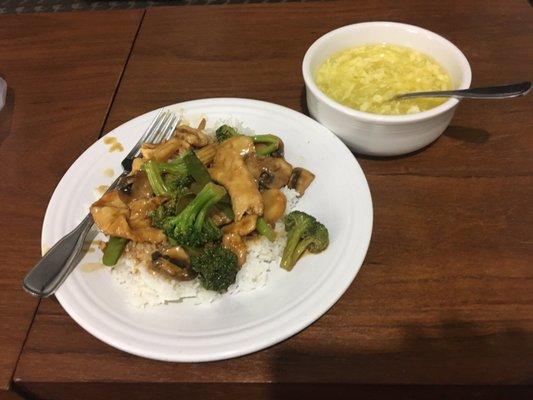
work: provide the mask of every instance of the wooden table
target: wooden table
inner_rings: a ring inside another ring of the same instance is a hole
[[[69,166],[100,134],[139,25],[143,11],[136,10],[132,12],[13,15],[0,15],[0,74],[9,84],[6,108],[0,112],[0,159],[3,165],[0,171],[0,252],[3,256],[2,271],[0,278],[0,397],[5,396],[23,345],[39,302],[22,292],[21,282],[28,268],[38,260],[40,255],[40,228],[47,204],[56,184]]]
[[[205,97],[232,96],[267,100],[305,112],[300,63],[306,49],[319,35],[344,24],[372,20],[392,20],[416,24],[445,35],[462,49],[472,65],[474,86],[531,79],[533,17],[526,2],[443,1],[434,3],[420,0],[390,1],[368,4],[350,1],[201,7],[156,8],[143,12],[10,17],[4,19],[16,27],[40,22],[31,39],[12,41],[23,34],[0,29],[0,44],[11,43],[14,49],[26,46],[7,71],[13,75],[19,66],[27,69],[10,82],[17,93],[10,133],[0,148],[2,162],[18,160],[38,147],[43,170],[37,182],[22,186],[31,166],[2,171],[2,251],[8,255],[7,272],[1,279],[0,347],[8,348],[9,358],[0,370],[3,383],[12,375],[17,392],[48,399],[93,399],[105,392],[109,398],[224,398],[283,398],[305,394],[313,398],[330,394],[385,398],[447,398],[452,397],[531,398],[533,378],[533,322],[532,215],[530,211],[533,188],[531,97],[502,102],[474,101],[462,103],[451,126],[437,142],[422,151],[407,156],[382,159],[358,156],[369,182],[375,209],[374,231],[369,252],[356,280],[337,304],[317,322],[298,335],[266,350],[233,360],[198,364],[169,364],[134,357],[103,344],[78,327],[54,300],[41,301],[32,320],[36,303],[18,289],[25,269],[38,258],[40,221],[52,189],[69,164],[101,131],[105,132],[143,112],[169,103]],[[68,74],[74,72],[54,95],[50,81]],[[0,74],[6,57],[14,57],[0,46]],[[41,67],[30,69],[29,57],[36,57]],[[73,35],[84,44],[72,44],[68,35]],[[59,20],[58,31],[45,26]],[[68,68],[55,72],[57,63]],[[20,203],[31,207],[20,212]],[[28,250],[20,255],[20,243]]]

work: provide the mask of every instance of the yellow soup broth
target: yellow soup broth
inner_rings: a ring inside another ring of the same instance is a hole
[[[408,92],[442,90],[450,90],[452,86],[449,74],[431,57],[407,47],[388,44],[372,44],[347,49],[333,55],[326,60],[317,70],[315,78],[318,87],[329,97],[346,106],[365,112],[388,115],[412,114],[430,109],[443,103],[446,99],[424,98],[405,100],[391,100],[394,95]]]

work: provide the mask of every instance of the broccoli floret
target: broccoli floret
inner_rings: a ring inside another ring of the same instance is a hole
[[[163,229],[166,219],[174,215],[171,207],[167,207],[166,203],[161,205],[156,209],[148,214],[151,219],[152,225],[153,226],[159,229]]]
[[[188,204],[194,198],[194,194],[186,187],[181,187],[171,192],[168,200],[153,211],[148,214],[152,221],[152,226],[164,230],[165,222],[168,218],[177,216]]]
[[[266,156],[271,154],[275,152],[282,147],[282,142],[280,138],[274,135],[270,134],[264,135],[258,135],[252,136],[252,140],[256,146],[256,151],[257,155],[262,156]],[[261,144],[263,146],[257,146],[257,144]]]
[[[293,260],[296,262],[306,250],[313,254],[319,253],[326,249],[329,243],[329,236],[327,228],[320,222],[316,221],[312,234],[309,234],[309,236],[302,238],[296,247],[293,253]]]
[[[235,282],[237,273],[239,269],[237,257],[233,252],[219,246],[208,247],[198,255],[191,257],[191,267],[198,275],[200,282],[205,289],[220,292],[226,290],[229,286]]]
[[[143,164],[141,168],[146,172],[150,185],[154,193],[158,196],[168,195],[176,189],[190,184],[190,180],[186,164],[180,157],[172,161],[164,163],[160,163],[150,160]]]
[[[156,162],[150,160],[145,163],[141,166],[141,170],[145,171],[148,178],[149,183],[155,195],[159,196],[167,194],[169,190],[163,179],[163,177],[158,167]]]
[[[220,241],[222,238],[222,233],[220,229],[213,221],[211,217],[206,216],[203,228],[204,234],[208,237],[213,239],[209,242],[213,242]]]
[[[169,174],[164,175],[163,179],[165,184],[168,188],[171,195],[177,192],[180,194],[184,192],[189,192],[189,188],[193,182],[193,178],[189,175],[176,175],[171,173],[167,173]]]
[[[228,125],[222,125],[217,129],[215,133],[217,141],[220,143],[232,137],[236,136],[240,136],[236,129]]]
[[[173,239],[178,243],[182,245],[194,247],[201,247],[208,243],[220,241],[222,234],[219,228],[214,225],[208,215],[211,208],[214,205],[226,194],[226,190],[221,186],[208,182],[193,200],[176,216],[164,219],[162,223],[163,230],[168,237]]]
[[[256,153],[261,156],[266,156],[271,154],[282,148],[283,144],[280,138],[274,135],[268,134],[264,135],[255,135],[250,137],[255,145],[260,144],[263,146],[256,146]],[[222,125],[215,132],[217,141],[220,143],[226,140],[236,136],[242,136],[236,129],[228,125]]]
[[[282,257],[281,263],[281,267],[290,271],[294,266],[302,254],[307,250],[313,253],[318,253],[324,250],[329,245],[329,237],[327,228],[313,217],[301,211],[293,211],[286,216],[284,220],[285,224],[285,228],[288,234],[287,241]]]

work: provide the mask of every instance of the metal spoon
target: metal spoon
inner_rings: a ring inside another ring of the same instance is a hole
[[[474,88],[461,90],[439,91],[417,92],[407,93],[394,96],[393,100],[413,98],[424,97],[445,97],[464,98],[487,99],[497,99],[510,98],[522,96],[528,93],[531,87],[531,82],[529,81],[520,83],[507,85],[486,87],[482,88]]]

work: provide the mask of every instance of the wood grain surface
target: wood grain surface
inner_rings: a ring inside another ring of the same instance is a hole
[[[357,157],[367,176],[374,201],[374,231],[368,255],[354,283],[330,311],[303,332],[269,349],[233,360],[196,364],[169,364],[135,357],[109,347],[80,329],[53,299],[41,302],[15,374],[17,386],[23,391],[48,398],[69,398],[69,393],[84,393],[86,399],[103,390],[112,390],[116,398],[145,398],[149,392],[165,399],[177,394],[202,398],[228,398],[232,397],[267,398],[293,397],[304,390],[310,398],[338,391],[338,396],[351,397],[356,383],[360,395],[387,398],[505,397],[528,398],[533,380],[533,324],[532,215],[529,208],[533,197],[532,127],[532,96],[502,102],[474,101],[462,103],[449,129],[437,142],[411,156],[388,158]],[[170,103],[206,97],[247,97],[275,102],[305,112],[300,64],[307,47],[322,34],[344,24],[373,20],[393,20],[422,26],[448,37],[468,56],[476,85],[505,83],[530,79],[533,57],[531,45],[533,16],[527,2],[444,1],[430,2],[419,0],[389,2],[336,2],[295,4],[160,8],[147,11],[104,130],[108,130],[139,114]],[[399,392],[367,385],[478,385],[465,388],[417,387]],[[525,385],[511,390],[494,385]]]
[[[40,230],[45,210],[55,186],[68,167],[84,149],[96,140],[101,130],[142,16],[142,11],[137,10],[132,12],[45,15],[0,16],[0,75],[7,81],[9,88],[6,108],[0,112],[0,158],[2,165],[0,173],[0,252],[3,257],[0,278],[0,390],[7,390],[38,301],[24,293],[21,286],[22,280],[27,271],[40,257]]]

